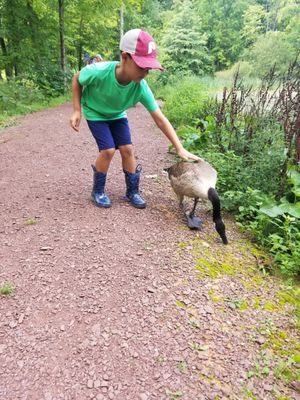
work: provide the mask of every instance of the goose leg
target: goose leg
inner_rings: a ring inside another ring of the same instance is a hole
[[[198,229],[201,227],[202,221],[200,218],[194,215],[199,198],[195,198],[194,201],[194,205],[192,211],[187,216],[187,223],[189,228],[192,229]]]
[[[189,217],[193,218],[194,216],[194,215],[198,201],[199,201],[199,198],[195,198],[194,200],[194,204],[193,208],[190,213],[189,216]]]

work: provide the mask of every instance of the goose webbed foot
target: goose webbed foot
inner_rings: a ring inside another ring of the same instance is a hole
[[[187,223],[189,228],[192,229],[200,229],[202,222],[202,220],[198,217],[194,215],[195,213],[196,207],[199,199],[195,197],[194,201],[194,205],[192,210],[189,215],[188,213],[186,216],[187,218]]]
[[[200,228],[202,224],[202,220],[198,217],[194,215],[188,214],[186,216],[187,220],[187,224],[190,229],[200,229]]]

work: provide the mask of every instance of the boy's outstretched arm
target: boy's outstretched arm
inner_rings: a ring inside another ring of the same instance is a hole
[[[82,86],[80,85],[78,80],[79,76],[79,72],[74,75],[72,82],[73,105],[73,112],[70,119],[70,124],[72,128],[76,131],[79,131],[79,128],[81,120],[81,104]]]
[[[182,159],[187,160],[200,160],[201,158],[185,150],[178,137],[174,129],[169,121],[164,115],[159,108],[153,112],[149,112],[158,127],[165,135],[173,145],[177,153]]]

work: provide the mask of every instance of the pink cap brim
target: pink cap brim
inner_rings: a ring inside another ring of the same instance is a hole
[[[164,71],[164,69],[160,63],[155,58],[147,56],[143,57],[141,56],[137,56],[133,54],[131,54],[131,56],[134,61],[140,68],[149,69],[158,69],[162,71]]]

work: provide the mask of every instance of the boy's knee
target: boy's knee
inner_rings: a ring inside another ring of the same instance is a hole
[[[131,145],[123,145],[125,146],[120,146],[119,149],[122,157],[125,158],[129,158],[134,157],[134,155],[133,146]]]
[[[104,157],[109,160],[113,158],[115,151],[116,150],[112,148],[110,149],[101,150],[101,156]]]

